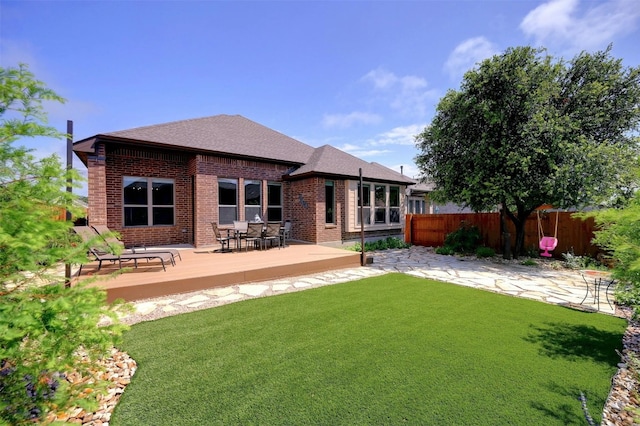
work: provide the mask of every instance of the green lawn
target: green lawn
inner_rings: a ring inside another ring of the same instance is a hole
[[[585,425],[579,397],[581,391],[586,395],[591,416],[598,422],[616,367],[626,322],[620,319],[398,274],[391,274],[365,280],[253,300],[135,325],[126,335],[123,347],[138,363],[138,369],[114,413],[110,425],[362,425]]]

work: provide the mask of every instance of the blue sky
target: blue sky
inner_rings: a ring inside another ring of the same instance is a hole
[[[638,0],[527,0],[301,1],[57,1],[0,0],[0,66],[9,67],[26,62],[37,77],[68,100],[65,105],[47,105],[50,124],[66,132],[66,120],[73,120],[75,140],[117,130],[221,114],[239,114],[313,146],[332,145],[369,161],[374,161],[416,177],[414,136],[432,120],[438,100],[450,89],[458,89],[463,73],[480,61],[511,47],[522,45],[544,46],[553,56],[569,59],[582,50],[597,51],[613,43],[613,56],[623,59],[624,66],[640,66],[640,6]],[[35,139],[19,141],[42,155],[57,153],[64,159],[65,141]],[[84,169],[76,157],[74,167]]]

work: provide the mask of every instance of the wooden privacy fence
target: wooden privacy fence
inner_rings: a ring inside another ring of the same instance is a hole
[[[501,253],[503,249],[501,240],[500,217],[499,213],[471,213],[467,214],[406,214],[405,241],[415,245],[437,247],[443,245],[446,235],[459,229],[462,223],[478,227],[481,233],[484,245]],[[599,248],[591,243],[594,234],[595,224],[593,219],[582,220],[571,217],[572,212],[560,212],[558,218],[558,227],[557,234],[558,244],[553,253],[554,257],[561,258],[563,253],[572,252],[576,255],[588,255],[594,257],[599,253]],[[525,226],[525,249],[531,249],[538,250],[539,237],[537,217],[535,213],[528,217]],[[554,236],[554,231],[556,220],[556,212],[545,212],[540,215],[541,222],[545,236]],[[512,250],[515,245],[515,228],[511,221],[507,218],[507,228],[511,236]]]

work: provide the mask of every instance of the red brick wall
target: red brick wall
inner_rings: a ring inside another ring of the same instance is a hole
[[[334,180],[336,208],[335,217],[336,223],[332,225],[325,223],[325,178],[313,177],[287,183],[285,197],[289,208],[287,212],[293,223],[292,230],[293,238],[314,243],[340,242],[342,237],[344,214],[345,182],[341,180]]]
[[[87,164],[88,174],[88,197],[89,201],[88,205],[90,218],[88,218],[90,223],[98,225],[107,225],[106,181],[105,160],[105,149],[104,144],[98,144],[96,148],[96,155],[88,156]]]
[[[343,239],[346,192],[345,181],[335,180],[336,225],[325,225],[325,179],[317,177],[283,182],[282,177],[290,167],[286,165],[205,155],[191,155],[174,151],[147,151],[112,144],[106,151],[103,144],[98,144],[98,156],[88,159],[90,224],[107,224],[111,230],[120,232],[126,245],[159,245],[189,243],[197,247],[215,244],[211,222],[218,222],[218,177],[238,179],[238,211],[240,220],[252,220],[244,217],[244,179],[261,180],[263,189],[262,216],[266,218],[266,185],[268,181],[282,182],[283,191],[283,220],[292,220],[292,238],[315,243],[338,242]],[[175,181],[175,226],[138,227],[123,227],[122,176],[169,178]]]
[[[108,222],[109,228],[120,233],[125,245],[160,245],[192,243],[192,221],[191,178],[187,172],[189,165],[189,157],[184,154],[160,151],[146,151],[115,147],[108,149],[106,163],[106,199]],[[122,180],[123,176],[132,176],[164,178],[173,179],[175,186],[175,224],[171,226],[133,227],[124,228],[123,217]]]
[[[244,180],[263,180],[262,217],[266,217],[266,181],[281,182],[282,177],[289,168],[288,166],[269,163],[202,155],[197,155],[196,200],[196,239],[195,246],[210,245],[215,242],[211,222],[219,222],[218,207],[218,178],[238,179],[238,214],[239,220],[251,220],[254,218],[244,218]],[[286,211],[286,199],[283,211],[283,216]]]

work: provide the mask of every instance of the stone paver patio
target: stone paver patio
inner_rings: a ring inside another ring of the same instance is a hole
[[[413,246],[408,249],[386,250],[366,254],[373,257],[373,263],[368,266],[334,271],[299,277],[292,277],[278,280],[211,289],[134,302],[135,312],[125,315],[123,321],[130,324],[221,305],[251,298],[267,296],[356,280],[392,272],[399,272],[422,278],[427,278],[539,301],[593,310],[598,309],[591,291],[582,306],[580,304],[587,294],[587,287],[579,271],[549,269],[538,266],[527,266],[511,263],[498,263],[490,261],[435,254],[431,248]],[[614,314],[614,308],[607,303],[604,288],[600,295],[599,312]]]

